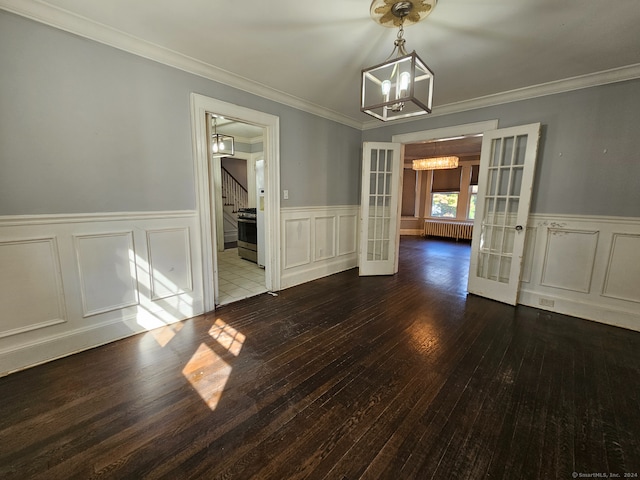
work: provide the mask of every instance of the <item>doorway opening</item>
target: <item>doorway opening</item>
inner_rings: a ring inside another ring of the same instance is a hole
[[[255,208],[262,207],[264,214],[264,290],[277,292],[280,288],[280,200],[278,192],[280,188],[279,145],[279,117],[193,93],[191,97],[192,125],[192,134],[194,157],[194,169],[196,181],[197,212],[199,220],[203,278],[203,302],[205,311],[210,311],[220,304],[219,255],[225,253],[223,198],[217,196],[222,189],[222,179],[221,168],[217,168],[218,163],[213,163],[210,152],[210,124],[211,114],[218,117],[217,128],[220,132],[220,116],[237,125],[256,128],[262,132],[262,159],[249,155],[250,161],[247,165],[247,194],[253,196],[255,191]],[[253,159],[258,167],[263,169],[264,180],[263,197],[259,200],[257,189],[248,184],[256,179],[255,168],[252,172]]]
[[[264,173],[264,128],[211,113],[211,119],[218,134],[223,135],[229,143],[233,138],[234,147],[233,154],[214,153],[209,141],[210,196],[215,219],[214,225],[217,249],[215,269],[217,290],[215,304],[222,305],[266,292],[265,267],[266,247],[264,197],[266,187]]]
[[[482,135],[485,131],[498,129],[498,120],[460,125],[393,136],[391,141],[403,144],[403,169],[402,212],[400,234],[421,236],[430,230],[435,234],[444,236],[440,241],[470,240],[475,216]],[[414,171],[411,164],[414,159],[437,156],[454,155],[459,157],[459,168],[449,170],[434,170]],[[469,255],[466,253],[467,272],[469,268]]]

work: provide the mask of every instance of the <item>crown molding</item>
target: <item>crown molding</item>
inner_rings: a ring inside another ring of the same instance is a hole
[[[235,88],[260,97],[280,103],[359,130],[367,130],[381,128],[388,125],[415,122],[427,117],[416,117],[384,123],[375,120],[363,122],[335,111],[307,101],[225,70],[152,43],[105,25],[38,0],[0,0],[0,8],[19,15],[53,27],[186,72]],[[526,87],[435,107],[430,117],[447,115],[524,100],[602,85],[640,78],[640,63],[627,66]]]
[[[10,12],[62,30],[177,69],[262,97],[360,130],[362,129],[362,122],[335,111],[294,96],[177,52],[155,44],[87,18],[38,0],[0,0],[0,8]]]
[[[602,85],[621,82],[640,78],[640,63],[626,66],[536,85],[462,101],[434,107],[432,114],[428,115],[429,118],[453,114],[476,109],[483,108],[566,92]],[[362,127],[363,131],[383,127],[380,121],[366,121]],[[409,119],[392,122],[394,124],[413,122],[425,117],[414,117]]]

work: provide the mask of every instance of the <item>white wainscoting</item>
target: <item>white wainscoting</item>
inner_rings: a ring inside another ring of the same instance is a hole
[[[282,259],[281,287],[286,288],[356,267],[357,261],[359,206],[329,206],[325,207],[281,208]]]
[[[533,214],[529,219],[520,294],[518,303],[640,331],[640,218],[607,217]]]
[[[201,314],[203,310],[202,299],[202,272],[197,213],[192,211],[175,212],[16,216],[0,217],[0,371],[1,375]]]

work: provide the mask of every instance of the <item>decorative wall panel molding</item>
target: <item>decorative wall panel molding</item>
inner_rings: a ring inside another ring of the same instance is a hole
[[[345,214],[343,215],[338,215],[338,255],[357,254],[358,234],[358,214]]]
[[[0,338],[14,335],[55,325],[65,322],[64,290],[60,270],[60,262],[56,237],[38,238],[0,241],[0,303],[2,311],[0,317]]]
[[[138,304],[137,278],[135,262],[135,253],[133,241],[133,232],[113,232],[95,235],[74,235],[80,281],[83,312],[85,317],[133,306]]]
[[[0,303],[3,309],[0,319],[0,375],[113,341],[134,334],[189,318],[203,313],[202,256],[199,237],[189,234],[200,225],[197,212],[174,211],[170,212],[124,212],[95,214],[6,216],[0,218]]]
[[[528,226],[526,229],[526,235],[523,254],[523,258],[521,276],[521,282],[526,283],[531,283],[531,274],[533,266],[532,263],[535,256],[535,250],[537,229]]]
[[[557,228],[548,228],[546,249],[540,285],[585,293],[589,293],[590,289],[598,241],[599,231],[586,231]]]
[[[188,228],[177,228],[173,229],[155,230],[147,231],[147,245],[149,256],[148,273],[152,301],[192,291],[193,285],[191,266],[191,253]]]
[[[359,211],[359,206],[329,206],[325,207],[308,207],[281,209],[283,250],[282,281],[282,289],[355,267],[357,263],[357,238]]]
[[[314,218],[315,223],[314,227],[315,237],[314,261],[330,259],[336,257],[336,242],[337,238],[336,223],[336,216],[318,216]]]
[[[283,220],[284,224],[283,240],[284,260],[284,268],[286,269],[308,264],[311,262],[311,218],[287,218]]]
[[[71,224],[76,223],[90,223],[94,224],[100,222],[141,221],[176,219],[181,219],[190,218],[197,214],[195,211],[188,210],[184,211],[167,211],[145,212],[110,212],[86,214],[72,214],[30,215],[0,216],[0,228],[4,227],[40,225]]]
[[[528,238],[533,243],[525,249],[523,273],[518,303],[538,308],[640,331],[640,288],[640,218],[537,214],[532,214],[529,219]]]
[[[605,279],[602,292],[603,296],[609,297],[617,299],[640,303],[640,235],[634,234],[614,233],[613,235]]]

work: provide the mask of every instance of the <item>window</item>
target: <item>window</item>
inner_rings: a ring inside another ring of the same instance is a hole
[[[454,169],[434,170],[433,175],[431,203],[431,217],[437,217],[457,218],[458,210],[458,202],[461,180],[462,166]]]
[[[475,219],[476,203],[477,199],[478,187],[479,164],[471,166],[471,175],[469,191],[469,203],[467,211],[467,218],[471,220]]]
[[[471,159],[462,162],[461,166],[455,169],[433,170],[430,197],[430,211],[429,216],[433,218],[449,218],[464,221],[474,220],[475,214],[478,190],[479,160]]]
[[[456,218],[457,214],[457,208],[459,193],[457,192],[450,192],[446,193],[432,193],[431,212],[431,216],[434,217]]]
[[[469,204],[468,213],[468,219],[472,220],[475,219],[476,204],[477,198],[478,186],[473,184],[470,188]]]

